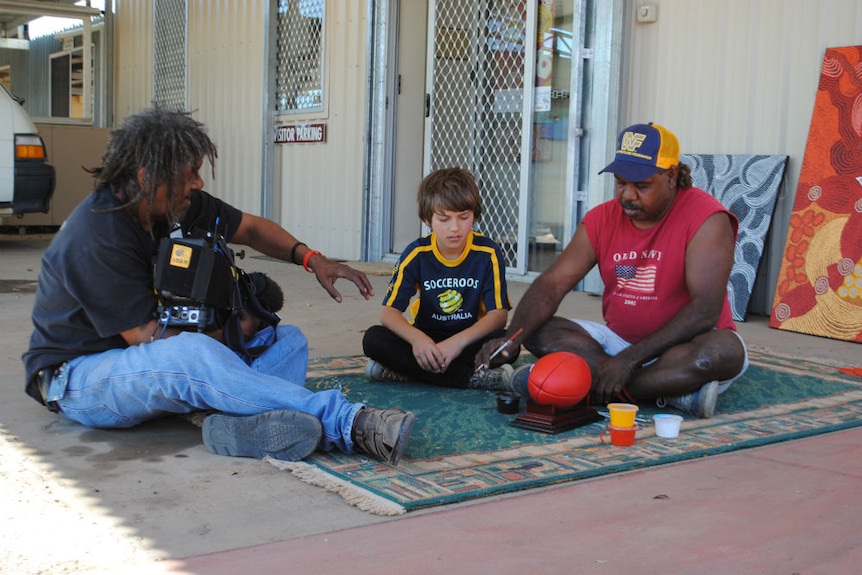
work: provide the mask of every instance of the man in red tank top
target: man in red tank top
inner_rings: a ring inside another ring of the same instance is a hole
[[[536,279],[518,304],[507,333],[519,333],[497,358],[501,362],[521,344],[538,357],[561,350],[576,353],[585,359],[592,370],[592,402],[659,400],[699,417],[712,417],[718,395],[748,368],[747,351],[733,321],[726,291],[733,262],[738,220],[708,193],[693,186],[689,167],[679,162],[680,148],[676,136],[664,127],[653,123],[632,125],[620,132],[614,161],[601,171],[615,175],[615,198],[589,210],[570,243],[549,269]],[[563,298],[596,265],[604,283],[602,307],[605,324],[553,316]],[[505,337],[488,342],[477,355],[476,364],[488,365],[490,354],[506,341]],[[523,392],[531,365],[516,370],[513,384]]]

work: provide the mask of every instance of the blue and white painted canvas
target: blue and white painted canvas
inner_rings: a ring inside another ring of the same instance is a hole
[[[775,155],[682,154],[680,161],[690,166],[694,185],[705,190],[715,197],[739,219],[739,228],[735,252],[735,260],[729,283],[729,298],[734,320],[744,322],[766,238],[787,162],[787,156]]]

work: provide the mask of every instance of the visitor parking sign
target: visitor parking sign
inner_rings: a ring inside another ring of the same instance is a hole
[[[312,124],[301,124],[277,126],[275,129],[275,143],[280,144],[303,143],[321,143],[326,141],[326,125],[323,123],[314,123]]]

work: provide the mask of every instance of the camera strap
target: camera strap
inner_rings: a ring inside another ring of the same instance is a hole
[[[240,268],[233,266],[236,273],[235,284],[232,295],[232,311],[225,324],[223,331],[225,342],[230,348],[238,352],[243,353],[251,357],[259,357],[269,346],[248,347],[241,325],[242,315],[244,309],[251,315],[261,320],[260,330],[266,327],[276,327],[281,320],[279,315],[268,310],[260,303],[254,286],[249,275]]]

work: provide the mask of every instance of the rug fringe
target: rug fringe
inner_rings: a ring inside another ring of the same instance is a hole
[[[289,471],[296,477],[306,483],[323,488],[330,492],[340,495],[347,503],[367,512],[377,515],[388,516],[404,515],[407,510],[402,506],[355,485],[335,477],[316,466],[303,462],[293,462],[276,460],[270,457],[264,459],[280,469]]]

